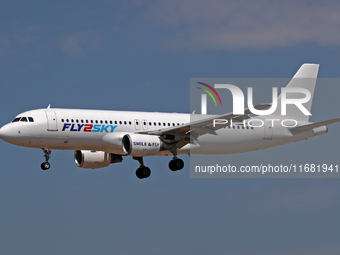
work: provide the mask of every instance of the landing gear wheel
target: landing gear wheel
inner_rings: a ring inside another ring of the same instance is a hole
[[[41,169],[44,170],[48,170],[50,167],[50,163],[48,162],[43,162],[41,165]]]
[[[50,167],[50,163],[48,161],[50,158],[51,153],[51,149],[47,148],[42,148],[43,152],[44,152],[44,156],[46,161],[41,164],[41,169],[44,170],[48,170]]]
[[[148,178],[151,174],[151,170],[147,167],[145,166],[143,161],[143,157],[133,157],[134,160],[136,160],[140,163],[140,167],[136,170],[136,176],[140,179]]]
[[[184,163],[183,160],[179,159],[180,158],[176,158],[174,159],[169,162],[169,166],[170,170],[175,171],[180,170],[184,167]]]
[[[145,167],[141,167],[136,170],[136,176],[140,179],[148,178],[151,174],[151,170],[149,168],[144,166]]]

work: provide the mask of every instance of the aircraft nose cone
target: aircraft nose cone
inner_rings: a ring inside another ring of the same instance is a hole
[[[22,144],[20,140],[21,136],[18,135],[18,133],[17,129],[13,128],[13,126],[11,123],[4,126],[0,129],[0,138],[4,141],[13,144],[18,145]]]
[[[3,128],[0,128],[0,138],[4,137],[3,136],[3,132],[4,134]]]
[[[4,126],[0,128],[0,138],[4,140],[4,138],[10,136],[9,131],[10,131],[7,125]]]

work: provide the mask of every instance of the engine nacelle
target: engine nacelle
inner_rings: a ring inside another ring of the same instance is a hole
[[[113,163],[121,162],[122,161],[122,157],[118,155],[113,154],[101,151],[98,151],[79,150],[75,151],[74,156],[75,162],[78,167],[90,169],[94,169],[106,167]]]
[[[123,146],[123,150],[126,155],[137,156],[145,156],[155,154],[159,152],[160,151],[170,149],[170,146],[166,144],[162,141],[160,139],[158,136],[151,135],[135,134],[127,134],[123,136],[122,142]]]
[[[125,133],[121,132],[116,132],[112,133],[109,133],[103,136],[102,141],[102,143],[106,150],[112,153],[122,155],[126,155],[126,154],[123,149],[122,138],[123,140],[124,135],[126,135],[126,131]]]

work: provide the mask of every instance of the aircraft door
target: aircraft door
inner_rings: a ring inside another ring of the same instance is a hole
[[[58,131],[57,124],[57,120],[56,113],[53,111],[46,111],[47,123],[47,130],[50,131]]]
[[[137,119],[134,120],[135,128],[136,130],[140,130],[140,121]]]
[[[265,120],[264,123],[264,139],[268,140],[272,140],[273,136],[273,130],[272,121]]]
[[[143,119],[142,122],[142,126],[143,130],[147,130],[148,129],[148,125],[147,120]]]

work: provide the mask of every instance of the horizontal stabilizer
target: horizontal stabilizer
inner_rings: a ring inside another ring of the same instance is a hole
[[[338,122],[340,121],[340,118],[335,118],[337,119],[333,119],[320,122],[309,124],[301,126],[291,128],[290,130],[293,131],[307,131],[317,127],[323,126]]]

